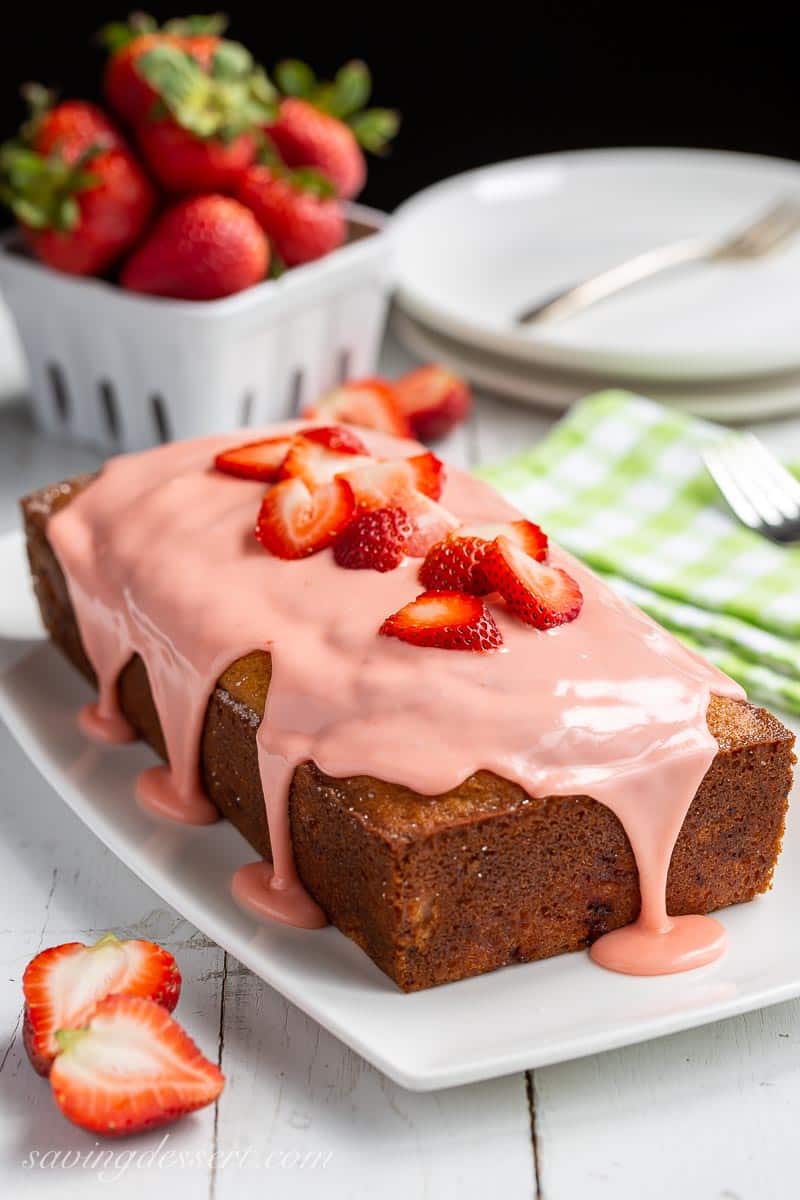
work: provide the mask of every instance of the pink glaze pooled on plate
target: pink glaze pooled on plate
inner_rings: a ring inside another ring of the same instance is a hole
[[[242,441],[241,434],[205,438],[111,459],[96,479],[50,520],[49,536],[65,575],[86,652],[98,676],[100,698],[80,718],[84,731],[106,740],[129,740],[131,731],[118,706],[117,677],[134,653],[143,657],[171,764],[142,773],[136,790],[141,805],[162,816],[195,824],[215,819],[217,811],[203,793],[198,753],[207,704],[221,674],[238,658],[261,648],[272,655],[272,679],[256,742],[274,862],[243,867],[232,881],[238,903],[259,915],[310,928],[325,924],[325,916],[302,886],[294,866],[288,819],[289,790],[295,767],[311,760],[329,777],[369,775],[436,797],[483,768],[518,784],[531,796],[588,795],[610,808],[624,826],[638,864],[642,910],[635,924],[603,936],[591,950],[597,963],[630,974],[660,974],[688,969],[718,957],[725,945],[720,924],[705,916],[670,918],[665,909],[666,878],[674,844],[692,799],[718,749],[705,721],[710,694],[743,698],[741,687],[689,650],[555,545],[549,560],[569,571],[581,587],[585,603],[577,620],[546,631],[535,630],[490,601],[505,644],[487,655],[418,647],[377,634],[383,620],[420,594],[419,559],[408,559],[392,572],[354,571],[337,567],[330,549],[298,561],[270,556],[252,533],[265,485],[220,474],[211,467],[215,454]],[[463,522],[514,520],[520,515],[486,484],[452,468],[441,502]],[[365,431],[362,435],[375,455],[390,457],[417,453],[419,446]],[[267,437],[301,428],[297,423],[264,431]]]

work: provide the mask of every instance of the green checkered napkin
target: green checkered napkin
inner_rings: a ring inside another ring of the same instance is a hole
[[[702,450],[726,435],[726,430],[624,392],[610,391],[590,397],[573,409],[540,444],[519,456],[480,472],[526,514],[544,526],[561,544],[587,562],[613,586],[738,681],[754,699],[800,713],[800,549],[777,546],[741,526],[730,513],[701,461]]]

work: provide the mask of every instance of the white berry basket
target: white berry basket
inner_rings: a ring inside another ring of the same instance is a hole
[[[351,240],[327,256],[228,298],[203,302],[175,301],[132,294],[107,281],[63,275],[35,261],[22,250],[18,235],[11,233],[0,239],[0,291],[14,318],[27,358],[34,411],[41,427],[59,438],[92,444],[111,452],[142,449],[162,442],[287,419],[340,381],[373,372],[387,312],[390,283],[391,244],[383,213],[353,204],[349,208]]]

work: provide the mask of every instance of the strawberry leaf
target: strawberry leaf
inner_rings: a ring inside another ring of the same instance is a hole
[[[302,167],[292,170],[288,176],[290,183],[298,190],[311,193],[320,198],[326,198],[336,195],[336,189],[331,180],[321,172],[313,168]]]
[[[199,35],[214,36],[221,36],[226,30],[229,23],[228,15],[221,12],[202,15],[196,14],[181,18],[174,18],[165,22],[162,28],[164,32],[181,36],[195,36]]]
[[[139,12],[131,14],[127,21],[111,22],[102,27],[95,36],[97,41],[113,54],[144,34],[156,32],[159,28],[156,20],[148,14]]]
[[[284,95],[302,98],[311,98],[316,88],[316,77],[313,71],[307,64],[295,59],[287,59],[278,63],[274,71],[275,78],[279,89]]]
[[[363,148],[374,154],[381,154],[386,152],[390,140],[396,136],[400,126],[400,116],[395,110],[378,108],[373,108],[351,117],[347,122],[359,143]]]
[[[372,88],[371,75],[365,63],[355,60],[346,64],[336,74],[333,85],[329,111],[334,115],[342,119],[351,116],[363,109],[369,99]]]
[[[239,43],[228,41],[221,41],[214,51],[211,76],[215,79],[230,81],[240,80],[247,76],[253,69],[253,59],[249,51]]]

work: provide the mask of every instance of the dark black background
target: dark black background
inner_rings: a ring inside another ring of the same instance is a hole
[[[457,171],[496,160],[556,149],[609,145],[689,145],[747,150],[800,158],[796,43],[780,7],[768,5],[638,5],[550,0],[525,6],[485,5],[479,8],[420,5],[319,6],[298,0],[277,4],[228,4],[232,36],[244,42],[267,67],[286,55],[305,58],[327,75],[349,57],[364,57],[374,70],[376,103],[399,107],[404,116],[403,129],[391,157],[373,164],[364,200],[389,210],[422,186]],[[124,16],[126,8],[106,4],[22,5],[3,16],[0,51],[1,135],[10,135],[22,113],[17,85],[31,77],[60,87],[64,95],[98,96],[102,53],[91,41],[92,31],[110,18]],[[148,8],[161,18],[177,14],[172,5],[152,4]]]

